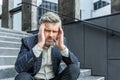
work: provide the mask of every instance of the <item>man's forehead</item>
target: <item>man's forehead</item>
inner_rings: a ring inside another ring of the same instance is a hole
[[[59,30],[58,26],[56,29],[56,27],[52,28],[50,27],[46,27],[45,30],[53,30],[58,31]]]
[[[60,27],[60,25],[59,24],[47,23],[46,25],[45,23],[45,28],[55,28],[56,29]]]

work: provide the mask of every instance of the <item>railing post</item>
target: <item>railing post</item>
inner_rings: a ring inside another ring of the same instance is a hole
[[[2,11],[2,27],[9,28],[11,28],[12,30],[13,26],[13,16],[14,15],[10,14],[9,10],[13,9],[14,5],[13,7],[14,1],[15,0],[3,0]]]
[[[111,0],[111,13],[113,13],[120,12],[120,0]]]
[[[22,29],[23,31],[27,31],[36,30],[37,28],[37,7],[30,5],[31,4],[37,5],[35,4],[37,4],[37,0],[22,0],[22,2],[31,3],[29,4],[22,4]]]
[[[80,0],[58,0],[58,9],[59,13],[69,16],[69,17],[63,16],[61,15],[62,20],[63,24],[66,23],[72,22],[76,20],[73,18],[81,19],[80,18]],[[72,18],[68,18],[70,17],[74,17]]]

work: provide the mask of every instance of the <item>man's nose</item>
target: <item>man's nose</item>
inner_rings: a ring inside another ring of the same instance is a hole
[[[51,36],[53,36],[53,32],[51,31],[49,34],[49,36],[53,37]]]

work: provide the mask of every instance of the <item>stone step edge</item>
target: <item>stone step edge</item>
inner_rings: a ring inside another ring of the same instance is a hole
[[[105,77],[101,76],[90,76],[86,77],[80,77],[76,80],[105,80]]]
[[[1,65],[0,68],[0,79],[4,79],[14,77],[17,73],[14,68],[14,65]]]
[[[0,43],[8,43],[15,44],[19,44],[20,46],[21,42],[17,42],[13,41],[15,42],[11,41],[5,41],[1,40],[3,41],[0,40]]]
[[[0,58],[17,58],[17,56],[13,56],[7,55],[0,55]]]
[[[0,32],[0,34],[8,35],[13,36],[17,36],[24,37],[29,35],[31,34],[25,35],[27,34],[20,34],[14,33],[4,32]]]
[[[0,65],[0,70],[8,69],[13,68],[14,68],[14,65]]]
[[[0,47],[0,49],[9,50],[20,50],[20,48],[16,48],[6,47]]]
[[[93,80],[93,79],[89,79],[89,78],[95,78],[94,80],[104,80],[105,78],[100,76],[98,77],[98,76],[89,76],[90,77],[78,78],[77,80]],[[14,80],[14,77],[11,77],[11,78],[4,78],[4,79],[0,79],[0,80]],[[96,78],[97,77],[97,78]]]
[[[24,34],[28,35],[31,34],[24,31],[20,31],[7,28],[4,28],[0,27],[0,31],[4,31],[14,33],[20,34]]]
[[[91,69],[80,69],[80,73],[79,77],[82,77],[91,76]],[[84,72],[84,73],[83,74],[83,72]]]
[[[6,36],[1,36],[0,34],[0,38],[4,38],[13,39],[18,39],[16,40],[22,39],[18,37]]]
[[[0,79],[1,80],[14,80],[14,77],[12,77],[10,78]],[[100,77],[96,80],[101,80],[102,79],[103,80],[104,77]],[[79,77],[77,80],[81,80]],[[83,77],[85,78],[87,77]],[[86,79],[82,79],[84,80]],[[87,80],[88,80],[88,79],[87,78]]]
[[[10,77],[12,78],[8,78],[0,79],[1,80],[14,80],[14,77]]]

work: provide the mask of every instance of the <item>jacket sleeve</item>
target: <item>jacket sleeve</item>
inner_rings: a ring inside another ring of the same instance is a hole
[[[69,57],[66,57],[62,56],[63,61],[68,65],[71,64],[77,64],[78,66],[78,58],[73,54],[75,53],[72,53],[68,48]],[[67,42],[66,38],[64,38],[64,42],[67,48]]]
[[[68,65],[71,64],[77,64],[78,66],[78,60],[76,56],[71,52],[69,50],[69,57],[66,57],[62,56],[63,61]]]
[[[36,59],[36,58],[31,48],[30,50],[27,45],[25,44],[27,44],[27,40],[22,39],[21,41],[22,43],[20,51],[18,55],[18,57],[15,64],[15,68],[18,73],[23,72],[27,72],[32,66],[33,68],[34,63]]]

